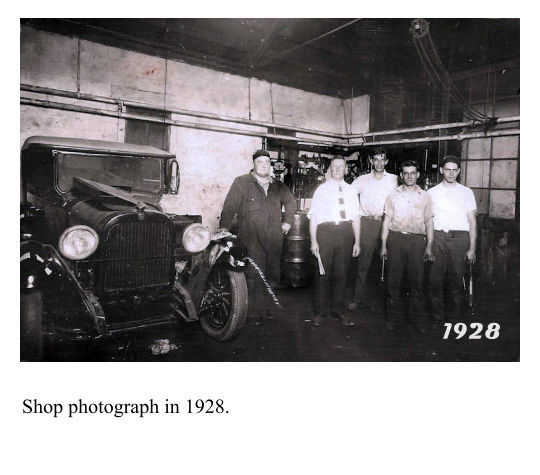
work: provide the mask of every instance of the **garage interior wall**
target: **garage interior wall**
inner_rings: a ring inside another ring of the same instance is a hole
[[[520,135],[484,138],[464,140],[462,146],[463,174],[462,182],[474,190],[477,201],[479,213],[495,218],[512,220],[519,217],[519,165]],[[470,103],[478,110],[489,115],[502,118],[520,115],[519,80],[520,68],[518,66],[511,68],[495,68],[480,72],[467,74],[459,83],[461,90],[468,91]]]
[[[216,71],[162,58],[115,48],[76,38],[40,31],[27,26],[21,26],[21,83],[36,86],[141,102],[158,110],[183,109],[338,133],[352,132],[359,133],[367,132],[369,124],[369,96],[361,96],[347,101],[258,80]],[[170,135],[170,151],[176,154],[180,166],[181,182],[179,195],[163,197],[162,204],[167,212],[198,214],[203,215],[203,223],[214,229],[217,225],[225,196],[234,178],[252,168],[252,152],[262,146],[262,138],[171,126]],[[118,141],[123,142],[125,138],[125,119],[21,105],[21,144],[31,135],[48,135]],[[61,102],[88,105],[85,101],[63,98]],[[221,121],[222,126],[233,128],[247,127]],[[99,104],[101,108],[116,110],[115,104]],[[211,122],[207,120],[190,117],[191,122]],[[186,118],[173,113],[171,119],[180,120]],[[254,130],[266,132],[265,128],[247,126]],[[24,93],[31,98],[33,93]]]

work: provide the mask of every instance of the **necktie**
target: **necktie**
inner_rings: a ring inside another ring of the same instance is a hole
[[[346,220],[346,214],[344,198],[342,186],[340,185],[338,189],[339,195],[338,200],[339,218],[342,222]]]

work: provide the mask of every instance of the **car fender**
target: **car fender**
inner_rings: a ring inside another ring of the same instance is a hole
[[[37,241],[28,240],[21,243],[20,254],[20,286],[21,290],[41,289],[46,286],[49,279],[56,270],[56,266],[52,265],[49,253],[45,245]]]
[[[206,288],[208,276],[215,267],[223,267],[229,270],[241,273],[245,272],[247,266],[244,259],[245,255],[245,248],[239,244],[236,239],[212,241],[209,247],[195,258],[192,263],[191,274],[190,280],[185,288],[198,309],[201,300]]]
[[[20,270],[21,278],[21,291],[36,289],[51,291],[58,282],[58,279],[64,279],[70,283],[76,291],[87,313],[91,319],[93,328],[92,337],[100,336],[105,333],[105,315],[99,301],[92,291],[83,288],[71,268],[65,260],[53,246],[36,241],[23,241],[21,245]]]

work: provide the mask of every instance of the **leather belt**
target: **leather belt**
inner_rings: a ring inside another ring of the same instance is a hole
[[[450,237],[455,237],[466,234],[469,234],[469,231],[459,230],[435,230],[436,233],[442,233],[447,236]]]
[[[337,226],[350,223],[352,224],[352,220],[346,220],[342,221],[328,221],[320,223],[318,224],[321,225],[332,225]]]
[[[362,216],[362,218],[370,219],[379,221],[382,220],[382,215],[380,216],[372,215],[368,215],[370,216]]]
[[[426,235],[421,233],[414,233],[410,232],[398,231],[390,230],[391,233],[401,234],[405,235],[414,236],[426,237]]]

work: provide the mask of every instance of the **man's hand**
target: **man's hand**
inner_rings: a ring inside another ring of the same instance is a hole
[[[356,242],[355,242],[353,246],[352,256],[354,257],[358,257],[360,254],[360,244]]]
[[[432,251],[430,247],[426,247],[424,254],[424,261],[429,262],[434,262],[435,259],[434,258]]]
[[[474,264],[476,260],[476,253],[474,249],[469,249],[466,253],[465,257],[467,261],[471,263],[472,264]]]
[[[314,256],[319,256],[319,247],[317,242],[312,242],[311,247],[311,251]]]
[[[226,228],[218,228],[215,233],[212,234],[211,239],[213,240],[217,240],[222,239],[225,237],[233,236],[233,234]]]
[[[291,227],[291,225],[285,222],[281,224],[281,226],[282,234],[286,235],[289,231]]]
[[[380,258],[383,259],[387,259],[387,250],[386,246],[381,246],[380,254]]]

